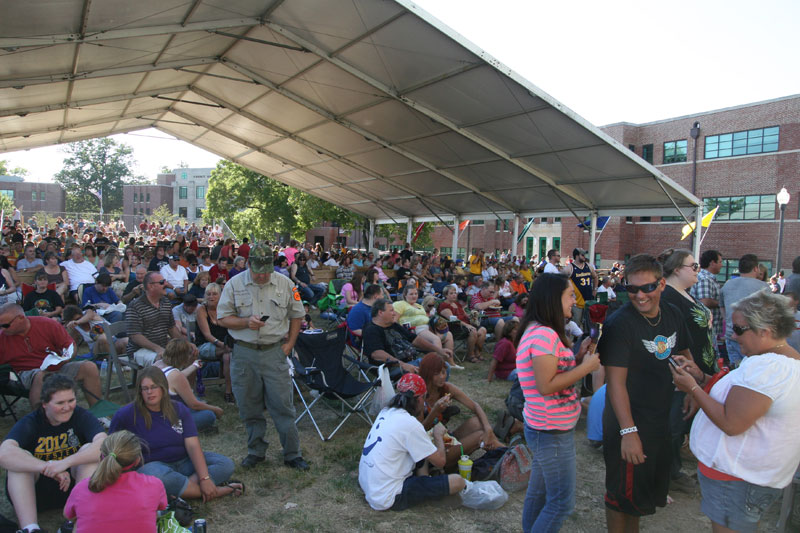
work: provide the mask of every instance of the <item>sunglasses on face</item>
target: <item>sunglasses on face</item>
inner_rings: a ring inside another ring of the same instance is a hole
[[[639,292],[650,293],[654,291],[658,288],[660,279],[655,282],[642,285],[625,284],[626,291],[630,294],[635,294]]]
[[[683,264],[682,267],[687,267],[692,269],[692,270],[696,272],[699,271],[700,267],[699,263],[695,262],[696,263],[688,264]]]
[[[10,327],[13,324],[15,320],[16,320],[24,315],[18,315],[14,317],[9,321],[10,322],[4,324],[0,324],[0,329],[6,329]]]
[[[753,328],[750,327],[752,326],[741,326],[734,324],[733,323],[732,328],[733,332],[738,336],[742,335],[747,331]]]

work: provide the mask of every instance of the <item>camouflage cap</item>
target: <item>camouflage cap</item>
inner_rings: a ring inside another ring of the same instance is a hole
[[[270,247],[260,244],[251,249],[249,255],[249,266],[252,273],[270,273],[274,272],[274,264],[273,253]]]

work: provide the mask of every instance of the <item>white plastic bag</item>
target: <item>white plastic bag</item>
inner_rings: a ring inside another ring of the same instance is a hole
[[[378,415],[382,409],[386,407],[395,394],[391,381],[389,370],[385,365],[380,365],[378,372],[378,377],[381,382],[373,397],[370,409],[370,415],[374,417]]]
[[[459,493],[462,501],[462,505],[469,508],[480,510],[496,510],[503,506],[509,497],[497,481],[492,480],[490,481],[466,481],[466,488]]]

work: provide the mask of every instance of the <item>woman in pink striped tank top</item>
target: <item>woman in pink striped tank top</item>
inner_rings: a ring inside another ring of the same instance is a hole
[[[526,441],[533,455],[532,470],[524,505],[522,521],[524,533],[557,532],[566,518],[573,512],[575,501],[576,467],[574,436],[574,428],[580,414],[580,406],[576,382],[599,367],[599,356],[595,353],[588,354],[589,337],[583,342],[576,358],[571,349],[572,344],[565,333],[565,325],[575,304],[575,292],[567,277],[557,274],[543,274],[537,278],[531,291],[528,304],[517,333],[517,356],[516,361],[518,376],[525,398],[524,416]]]

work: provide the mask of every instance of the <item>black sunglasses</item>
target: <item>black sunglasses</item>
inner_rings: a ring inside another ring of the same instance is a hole
[[[6,329],[10,327],[13,323],[13,322],[19,318],[20,318],[24,315],[18,315],[11,319],[9,323],[1,324],[0,325],[0,329]]]
[[[655,282],[642,285],[625,284],[624,286],[626,291],[630,294],[635,294],[639,292],[650,293],[654,291],[658,288],[660,279]]]
[[[696,272],[699,271],[700,267],[699,263],[695,262],[696,263],[688,264],[683,264],[682,267],[688,267],[692,269],[692,270]]]
[[[734,324],[733,323],[732,328],[733,332],[738,336],[742,335],[747,331],[752,329],[751,326],[741,326]]]

